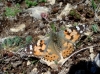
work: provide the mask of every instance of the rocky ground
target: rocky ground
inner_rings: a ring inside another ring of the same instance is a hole
[[[64,0],[0,0],[0,74],[100,74],[100,68],[94,63],[96,55],[99,53],[100,49],[100,1],[98,0],[68,0],[70,1]],[[53,27],[56,27],[58,31],[59,30],[66,28],[64,27],[75,26],[80,24],[84,24],[88,25],[88,30],[84,36],[79,40],[75,47],[75,51],[71,54],[74,54],[73,56],[70,57],[63,66],[58,68],[58,70],[55,70],[45,64],[41,63],[38,58],[34,57],[29,57],[29,58],[26,56],[23,57],[23,52],[21,52],[22,48],[24,48],[27,44],[34,43],[41,37],[46,35],[53,29],[52,26],[53,23]],[[11,43],[9,40],[9,38],[11,39],[15,38],[14,41],[16,42]],[[83,49],[85,50],[79,52],[76,54],[73,53]],[[5,40],[7,41],[8,39],[8,43],[5,42]]]

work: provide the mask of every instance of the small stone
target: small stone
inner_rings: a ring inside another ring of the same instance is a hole
[[[91,53],[95,52],[93,51],[93,47],[90,48],[90,53]]]
[[[31,64],[31,62],[29,61],[27,61],[27,66]]]
[[[57,0],[47,0],[47,2],[48,2],[52,5],[54,5],[56,1]]]
[[[11,33],[12,32],[16,32],[23,31],[25,28],[26,27],[25,24],[22,24],[16,27],[10,28]]]
[[[50,73],[52,72],[48,71],[44,73],[41,74],[52,74]]]
[[[90,55],[91,61],[93,61],[95,56],[92,52]]]
[[[37,68],[35,68],[28,74],[38,74]]]

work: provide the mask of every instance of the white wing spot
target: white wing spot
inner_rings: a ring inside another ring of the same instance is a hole
[[[32,50],[33,49],[31,44],[30,46],[30,50]]]
[[[80,33],[83,33],[83,31],[80,31]]]
[[[80,28],[80,27],[76,26],[76,27],[79,32]]]
[[[25,52],[27,50],[25,47]]]
[[[30,54],[32,54],[32,51],[30,51]]]

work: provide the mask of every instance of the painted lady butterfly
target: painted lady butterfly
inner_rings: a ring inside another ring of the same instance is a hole
[[[29,45],[25,50],[26,53],[30,56],[34,56],[40,58],[42,62],[43,62],[49,66],[52,66],[56,61],[58,65],[59,64],[63,65],[65,63],[66,59],[74,50],[75,44],[80,38],[86,29],[87,27],[87,25],[79,25],[77,26],[71,27],[63,31],[62,30],[58,32],[52,32],[50,33],[50,37],[47,37],[43,39],[38,40],[37,44],[35,45]]]

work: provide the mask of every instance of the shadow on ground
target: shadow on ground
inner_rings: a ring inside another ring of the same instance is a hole
[[[94,62],[88,61],[89,62],[85,61],[80,61],[76,64],[73,64],[70,69],[68,74],[100,74],[100,68],[96,66],[96,64]]]

